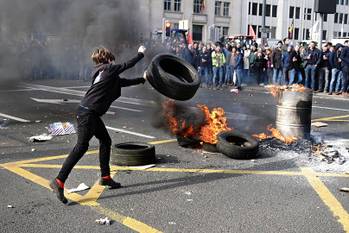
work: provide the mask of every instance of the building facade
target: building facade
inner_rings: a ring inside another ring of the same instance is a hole
[[[258,38],[263,37],[261,32],[263,17],[263,0],[162,0],[142,0],[141,9],[147,16],[149,30],[154,31],[164,31],[164,22],[171,22],[171,28],[178,28],[180,20],[188,20],[189,30],[192,32],[193,40],[202,41],[209,41],[221,36],[238,35],[242,34],[247,36],[249,24],[252,26]],[[312,30],[316,24],[319,15],[314,12],[314,0],[266,0],[266,27],[268,30],[267,37],[273,39],[281,39],[287,37],[291,34],[292,38],[297,41],[308,40],[312,39]],[[332,15],[324,15],[323,39],[330,40],[340,37],[349,37],[349,0],[337,0],[337,13]]]

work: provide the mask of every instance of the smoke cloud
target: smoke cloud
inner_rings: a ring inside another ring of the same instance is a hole
[[[141,22],[146,22],[140,10],[140,0],[38,0],[29,2],[25,0],[0,0],[0,85],[2,86],[6,83],[13,83],[14,80],[48,78],[76,79],[84,77],[88,78],[89,68],[93,65],[89,60],[89,56],[93,48],[102,45],[112,50],[117,56],[117,60],[123,59],[118,54],[126,54],[125,50],[133,49],[141,43],[144,38],[144,32],[149,31]]]

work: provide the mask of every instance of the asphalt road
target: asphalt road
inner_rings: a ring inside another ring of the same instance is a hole
[[[71,201],[67,207],[59,203],[47,187],[47,182],[55,176],[66,155],[74,146],[76,135],[61,136],[42,143],[27,142],[30,136],[47,133],[46,127],[52,122],[67,121],[75,123],[75,110],[89,83],[78,81],[49,80],[18,84],[0,91],[0,119],[9,119],[0,129],[0,194],[1,198],[0,213],[1,232],[168,232],[322,232],[349,232],[349,194],[340,192],[337,188],[349,186],[348,176],[342,172],[323,172],[311,166],[302,152],[292,153],[297,146],[290,147],[287,152],[268,150],[268,144],[264,144],[261,150],[262,155],[260,159],[244,161],[232,160],[220,154],[205,153],[201,151],[182,148],[172,141],[173,137],[163,130],[152,126],[159,117],[158,106],[161,98],[148,85],[124,89],[121,97],[103,118],[114,143],[130,141],[152,142],[156,144],[158,162],[155,168],[145,169],[113,167],[114,177],[125,186],[118,190],[104,190],[95,183],[99,176],[97,149],[98,141],[93,139],[90,144],[90,153],[84,157],[73,171],[66,184],[66,188],[72,188],[83,182],[93,188],[89,191],[67,196]],[[265,132],[266,126],[275,122],[275,100],[263,87],[246,88],[237,95],[226,90],[220,91],[200,89],[196,96],[186,104],[193,106],[199,103],[214,107],[224,107],[231,127],[251,134]],[[320,119],[329,124],[326,128],[313,129],[314,134],[327,138],[348,140],[349,136],[349,98],[315,94],[312,119]],[[111,226],[99,226],[94,220],[107,216],[114,221]]]

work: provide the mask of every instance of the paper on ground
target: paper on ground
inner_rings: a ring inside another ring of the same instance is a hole
[[[148,164],[150,165],[138,166],[128,166],[128,168],[137,169],[141,170],[145,170],[156,166],[156,164]]]
[[[90,187],[83,183],[82,183],[80,184],[79,184],[77,188],[70,189],[69,188],[68,193],[79,192],[84,191],[89,189]]]
[[[327,127],[329,125],[327,123],[321,122],[315,122],[311,124],[313,126],[319,128],[323,127]]]
[[[51,140],[53,137],[52,135],[42,134],[41,135],[33,136],[29,138],[29,141],[32,142],[43,142]]]

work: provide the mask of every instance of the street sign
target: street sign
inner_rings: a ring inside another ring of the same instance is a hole
[[[259,32],[264,33],[271,33],[271,29],[269,28],[264,28],[260,27],[259,30]]]
[[[184,30],[188,30],[189,28],[189,21],[187,20],[181,20],[179,21],[179,25],[178,29]]]

